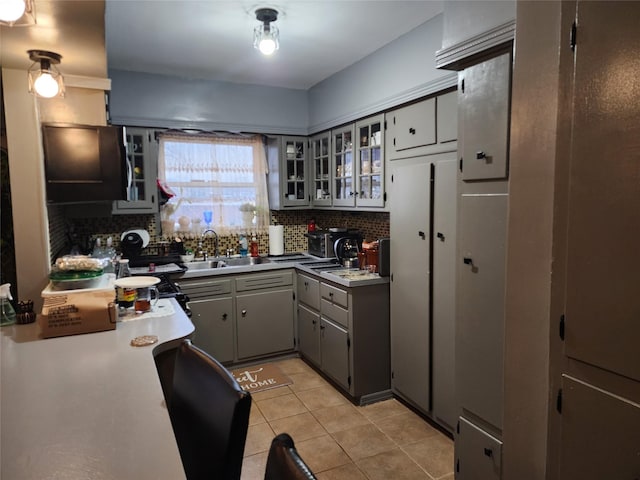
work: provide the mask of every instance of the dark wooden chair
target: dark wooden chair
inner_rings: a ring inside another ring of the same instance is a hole
[[[273,440],[269,451],[264,480],[316,480],[315,476],[299,455],[295,447],[293,439],[285,432],[276,436]]]
[[[172,395],[169,410],[174,431],[180,454],[187,478],[193,480],[206,479],[235,480],[240,478],[251,405],[251,395],[247,392],[243,391],[232,375],[216,360],[205,352],[192,344],[190,340],[185,340],[178,349],[175,360]]]

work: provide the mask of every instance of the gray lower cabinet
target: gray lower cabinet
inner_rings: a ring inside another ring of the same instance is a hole
[[[180,281],[181,290],[190,297],[189,306],[192,312],[191,320],[195,328],[192,338],[194,344],[207,352],[221,362],[232,362],[234,358],[234,310],[232,288],[232,281],[226,278],[222,279],[215,277]]]
[[[239,276],[235,278],[236,302],[237,355],[239,361],[254,357],[283,352],[294,349],[294,314],[293,271],[274,271],[269,273],[251,274]]]
[[[294,323],[293,270],[278,271],[256,274],[215,276],[192,279],[184,279],[179,281],[182,291],[189,296],[189,307],[192,312],[192,321],[195,327],[192,342],[222,362],[231,363],[294,350]]]
[[[298,273],[297,284],[298,342],[300,354],[319,369],[352,397],[362,404],[390,395],[389,318],[389,295],[388,284],[367,285],[350,288],[342,286],[312,275]]]
[[[221,362],[230,362],[234,360],[233,337],[233,324],[232,320],[233,304],[233,300],[229,295],[224,297],[190,301],[189,306],[192,312],[191,319],[195,327],[195,331],[192,338],[193,343],[197,346],[208,352]]]
[[[237,339],[238,359],[242,360],[253,357],[276,353],[294,349],[294,323],[293,300],[293,289],[290,287],[285,289],[271,291],[242,294],[237,295],[236,299],[237,323]]]

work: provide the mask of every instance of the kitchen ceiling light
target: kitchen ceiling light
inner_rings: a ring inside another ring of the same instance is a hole
[[[64,85],[62,75],[54,65],[59,64],[62,57],[58,54],[53,52],[38,50],[28,50],[29,58],[34,62],[29,69],[28,73],[29,85],[29,92],[35,95],[46,98],[51,98],[57,96],[64,96]]]
[[[24,26],[33,25],[36,23],[35,16],[35,5],[34,0],[0,0],[0,25],[11,26]]]
[[[254,48],[255,48],[265,55],[270,55],[279,48],[279,29],[270,23],[277,20],[278,14],[276,10],[268,8],[263,8],[256,10],[256,18],[263,23],[254,29]]]

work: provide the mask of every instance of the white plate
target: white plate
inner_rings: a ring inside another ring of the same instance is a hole
[[[133,230],[128,230],[122,233],[121,238],[121,242],[125,237],[125,236],[131,233],[135,233],[139,235],[141,238],[143,242],[142,248],[144,248],[148,246],[150,240],[150,236],[148,232],[146,230],[142,229],[131,229]]]
[[[115,280],[114,285],[118,287],[127,288],[143,288],[152,286],[160,283],[160,278],[151,276],[134,276],[117,279]]]

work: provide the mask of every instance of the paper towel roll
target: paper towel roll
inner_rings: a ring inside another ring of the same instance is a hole
[[[269,225],[269,255],[282,255],[284,252],[284,229],[282,225]]]

